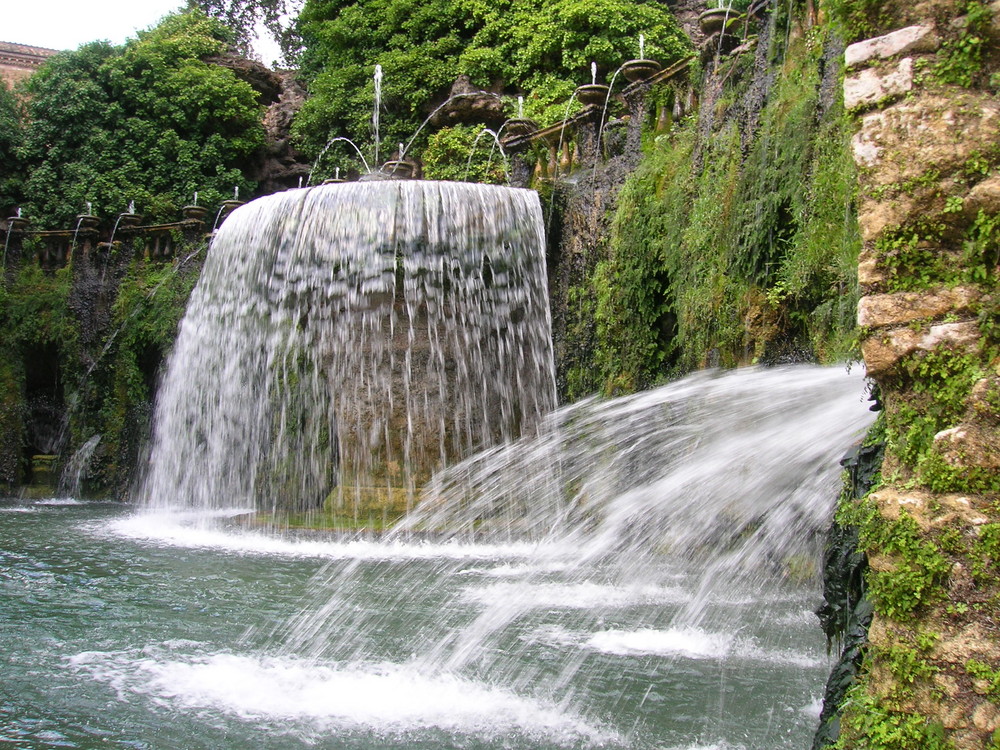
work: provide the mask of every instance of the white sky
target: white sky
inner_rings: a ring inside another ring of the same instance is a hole
[[[183,0],[78,0],[10,0],[2,3],[3,8],[0,14],[0,41],[64,50],[72,50],[87,42],[98,40],[107,40],[115,44],[121,44],[128,38],[134,38],[137,31],[146,29],[156,24],[162,17],[179,9],[184,5]],[[269,65],[278,57],[277,45],[269,42],[262,42],[256,46],[262,60]]]

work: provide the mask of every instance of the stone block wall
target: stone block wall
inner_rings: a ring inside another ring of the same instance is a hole
[[[854,157],[860,173],[859,219],[864,245],[859,264],[861,350],[883,407],[880,426],[886,445],[881,482],[865,500],[842,507],[842,517],[859,528],[862,548],[869,558],[868,593],[876,608],[860,682],[848,696],[838,747],[931,748],[990,748],[1000,746],[1000,317],[1000,212],[1000,3],[942,1],[887,5],[886,16],[897,24],[883,35],[855,43],[846,49],[845,104],[855,115]]]

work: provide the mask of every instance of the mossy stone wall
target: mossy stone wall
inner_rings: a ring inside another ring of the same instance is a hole
[[[861,349],[880,396],[885,455],[880,482],[864,499],[843,502],[838,519],[858,529],[861,549],[869,558],[868,594],[875,609],[860,679],[846,697],[837,747],[893,750],[1000,747],[1000,696],[995,687],[1000,670],[1000,357],[997,314],[1000,208],[1000,3],[942,0],[908,4],[888,2],[869,15],[864,38],[846,50],[845,100],[855,122],[852,148],[859,175],[862,250],[859,261]],[[863,0],[845,0],[830,5],[844,20],[865,16]]]

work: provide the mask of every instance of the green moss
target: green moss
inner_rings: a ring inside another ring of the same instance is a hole
[[[882,0],[824,0],[823,4],[827,7],[838,24],[847,42],[852,42],[876,36],[889,30],[893,21],[893,5]]]
[[[919,352],[904,363],[905,376],[912,385],[910,398],[887,412],[887,448],[907,474],[902,477],[935,492],[977,492],[1000,491],[1000,481],[995,473],[976,467],[951,466],[935,448],[934,438],[937,433],[960,423],[967,409],[967,400],[975,383],[983,376],[984,370],[978,356],[965,351],[958,351],[942,346],[928,352]]]
[[[986,682],[986,695],[994,700],[1000,697],[1000,670],[992,668],[985,662],[975,659],[969,659],[965,666],[967,673],[975,679]]]
[[[985,54],[989,47],[989,37],[992,12],[988,4],[977,0],[973,0],[965,3],[966,23],[957,37],[944,41],[933,72],[941,82],[970,88],[978,82],[982,74]]]
[[[894,679],[892,695],[899,698],[910,695],[915,684],[925,682],[940,672],[939,668],[928,659],[930,652],[939,637],[934,634],[926,634],[917,635],[912,642],[897,641],[886,647],[870,649],[869,656],[870,661],[876,661],[889,670]]]
[[[952,564],[935,543],[924,534],[915,521],[904,509],[894,522],[884,518],[871,500],[867,499],[855,504],[842,506],[838,514],[838,524],[858,527],[860,544],[870,554],[886,555],[891,566],[885,570],[870,570],[868,576],[868,592],[878,613],[895,620],[905,619],[922,607],[941,601],[945,596],[944,585]]]
[[[929,721],[926,717],[907,711],[900,710],[869,694],[863,685],[858,685],[850,690],[844,704],[844,712],[841,723],[841,736],[833,746],[834,750],[846,750],[863,747],[868,750],[950,750],[955,746],[945,737],[944,727],[939,723]]]
[[[647,138],[644,159],[622,190],[611,223],[606,254],[579,288],[579,298],[594,306],[593,357],[577,369],[607,391],[639,389],[706,364],[733,366],[750,362],[808,357],[830,362],[856,356],[855,311],[858,295],[856,268],[860,244],[855,207],[856,180],[849,142],[852,126],[837,103],[820,114],[819,77],[822,36],[813,35],[789,54],[751,133],[742,116],[753,73],[752,56],[739,56],[723,63],[724,90],[711,104],[715,126],[706,134],[704,118],[674,123],[671,131]]]
[[[976,583],[989,584],[995,582],[1000,569],[1000,523],[989,523],[978,528],[978,536],[973,545],[970,561],[970,568]]]
[[[149,412],[158,368],[171,348],[189,296],[198,277],[198,265],[191,263],[183,266],[179,261],[169,264],[156,263],[139,257],[130,262],[112,307],[112,320],[101,357],[89,379],[81,384],[83,403],[74,416],[75,432],[84,440],[89,433],[103,435],[99,464],[95,469],[95,481],[106,486],[121,484],[135,457],[136,443],[148,427]],[[186,256],[192,248],[179,243],[175,246],[179,257]]]

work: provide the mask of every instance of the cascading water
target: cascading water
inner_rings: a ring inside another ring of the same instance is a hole
[[[784,701],[793,700],[804,710],[823,684],[803,679],[810,671],[821,676],[826,663],[812,638],[813,650],[802,647],[802,633],[817,629],[811,610],[823,541],[839,486],[839,458],[873,418],[862,398],[864,376],[830,368],[793,367],[698,374],[660,389],[610,401],[587,401],[555,411],[540,434],[480,453],[439,473],[425,490],[423,503],[384,541],[387,560],[340,566],[315,590],[321,602],[308,607],[284,635],[283,655],[303,654],[351,672],[374,673],[390,664],[436,679],[459,679],[503,689],[615,727],[628,747],[650,747],[666,741],[705,741],[700,727],[682,726],[659,736],[668,721],[654,713],[669,710],[686,690],[695,690],[699,700],[737,705],[714,741],[733,743],[734,726],[741,726],[749,747],[805,747],[806,729],[798,746],[778,738],[796,724],[810,726],[804,715],[775,718],[763,726],[742,716],[760,682],[789,681],[790,692],[764,710],[792,711]],[[477,565],[442,552],[436,563],[400,567],[391,550],[418,530],[440,542],[504,545],[518,559]],[[401,631],[397,613],[413,611],[421,596],[413,592],[434,592],[433,617],[414,618]],[[395,585],[379,590],[377,607],[370,606],[371,582],[388,579]],[[605,694],[625,670],[618,707]],[[624,710],[636,726],[622,727],[614,712]],[[735,685],[705,685],[730,673]],[[651,691],[664,704],[642,708]],[[386,632],[404,636],[396,641],[371,635]],[[766,689],[773,697],[782,691],[772,684]]]
[[[839,458],[870,422],[860,373],[809,366],[700,373],[656,390],[610,401],[591,400],[554,411],[540,210],[533,192],[492,187],[392,181],[325,186],[276,195],[236,210],[219,230],[181,330],[159,398],[151,466],[141,491],[146,508],[215,511],[338,503],[358,506],[375,486],[420,501],[395,528],[377,540],[330,535],[282,536],[179,522],[71,501],[0,502],[0,638],[10,645],[0,709],[0,739],[28,747],[93,747],[95,742],[149,747],[526,750],[602,747],[675,750],[802,749],[811,739],[830,662],[813,611],[818,602],[817,559],[838,489]]]
[[[244,508],[303,509],[329,504],[359,512],[371,495],[380,503],[402,494],[409,499],[431,471],[475,451],[531,433],[555,403],[540,209],[535,192],[455,183],[391,181],[351,183],[291,191],[258,200],[233,212],[218,232],[183,321],[158,401],[150,469],[140,497],[145,507],[217,510]]]

